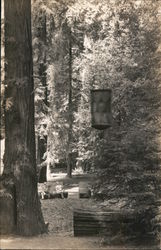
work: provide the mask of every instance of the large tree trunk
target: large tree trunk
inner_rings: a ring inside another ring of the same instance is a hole
[[[4,172],[2,176],[1,185],[5,195],[1,198],[3,206],[7,205],[7,210],[0,213],[1,221],[5,216],[6,220],[2,220],[2,227],[5,222],[4,231],[1,227],[1,232],[7,234],[11,232],[27,236],[43,233],[46,231],[45,225],[41,211],[40,202],[38,197],[35,149],[34,116],[34,103],[33,80],[32,48],[31,27],[31,4],[30,0],[5,0],[5,56],[6,60],[5,77],[6,90],[5,91],[6,104],[5,111],[5,145],[4,168]]]

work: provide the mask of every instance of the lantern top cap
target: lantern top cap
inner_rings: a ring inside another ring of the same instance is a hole
[[[112,90],[108,88],[109,89],[91,89],[91,92],[97,92],[102,91],[102,92],[106,91],[111,92]]]

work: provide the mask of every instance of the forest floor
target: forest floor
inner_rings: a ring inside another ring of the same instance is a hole
[[[53,199],[41,200],[42,208],[43,213],[45,220],[49,222],[49,232],[48,234],[36,237],[31,237],[27,238],[23,237],[10,237],[1,239],[0,249],[45,249],[43,250],[52,249],[63,250],[67,249],[78,250],[96,249],[107,250],[139,250],[143,250],[153,249],[148,247],[144,248],[116,246],[106,246],[106,247],[101,244],[101,237],[74,237],[73,232],[73,225],[72,214],[74,208],[80,208],[92,207],[97,205],[94,200],[90,199],[79,199],[75,198],[61,199]]]
[[[94,207],[98,205],[94,200],[90,199],[79,199],[70,197],[66,199],[51,199],[41,200],[42,208],[43,213],[45,221],[49,222],[49,232],[48,234],[36,237],[31,237],[27,238],[23,237],[10,237],[1,239],[0,249],[45,249],[43,250],[52,249],[63,250],[67,249],[80,250],[94,249],[94,250],[98,249],[115,250],[143,250],[153,249],[148,247],[144,248],[138,248],[118,246],[106,246],[106,247],[101,244],[101,237],[74,237],[73,232],[73,210],[76,208],[85,208]]]
[[[90,199],[79,199],[77,195],[76,196],[77,190],[75,187],[73,194],[67,199],[51,199],[41,200],[41,204],[44,217],[45,221],[49,223],[49,232],[47,235],[43,235],[38,237],[27,238],[17,237],[16,238],[12,237],[1,239],[1,245],[0,249],[75,249],[73,250],[82,249],[102,249],[100,242],[101,242],[101,237],[74,237],[73,232],[73,210],[76,208],[87,208],[92,207],[96,205],[94,200]]]
[[[43,235],[36,237],[31,237],[27,238],[23,237],[12,237],[4,238],[0,240],[0,249],[75,249],[73,250],[82,249],[105,249],[109,250],[124,249],[139,249],[137,248],[124,247],[116,246],[110,246],[106,247],[101,244],[101,237],[74,237],[73,226],[73,213],[74,209],[81,208],[85,209],[88,208],[98,208],[100,204],[93,199],[80,199],[79,196],[79,188],[78,190],[79,182],[82,180],[90,184],[92,179],[86,175],[87,176],[76,176],[71,179],[65,178],[63,177],[58,180],[63,181],[64,186],[66,191],[68,191],[68,198],[62,199],[51,199],[41,200],[42,211],[44,216],[45,222],[49,222],[49,230],[48,234]],[[55,180],[47,183],[51,186],[55,184]],[[140,249],[144,249],[148,250],[148,248],[138,248]]]
[[[5,238],[1,239],[0,249],[76,249],[97,249],[102,248],[100,245],[100,237],[74,237],[73,228],[73,210],[76,208],[87,208],[97,206],[96,202],[92,199],[79,199],[79,193],[78,186],[80,181],[85,181],[90,182],[90,177],[84,176],[76,176],[72,179],[66,178],[63,176],[54,176],[52,180],[46,184],[51,186],[50,187],[54,186],[56,181],[63,181],[65,191],[68,191],[68,198],[64,199],[49,199],[41,200],[41,205],[44,218],[45,222],[49,222],[49,231],[47,235],[42,235],[42,236],[26,238],[22,237],[13,237]],[[40,184],[41,187],[45,184]]]

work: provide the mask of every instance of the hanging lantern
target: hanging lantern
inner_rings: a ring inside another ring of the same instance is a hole
[[[91,90],[91,110],[92,126],[93,128],[102,130],[103,129],[109,128],[111,125],[112,120],[111,107],[111,90],[109,89],[98,89],[96,90]]]

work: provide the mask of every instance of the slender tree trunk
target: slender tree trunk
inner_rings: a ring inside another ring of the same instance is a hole
[[[71,29],[69,32],[69,96],[68,101],[69,115],[68,120],[69,124],[68,137],[68,141],[67,158],[67,175],[70,179],[72,176],[72,147],[71,142],[72,144],[72,139],[73,121],[73,115],[72,98],[72,48],[71,33]]]
[[[41,168],[39,176],[39,183],[42,183],[47,181],[47,168],[46,164],[42,163],[44,162],[44,158],[43,158],[45,151],[46,153],[47,147],[47,136],[46,136],[43,138],[42,139],[39,135],[38,137],[37,148],[38,149],[37,152],[38,150],[37,155],[37,164],[40,164],[41,166]]]
[[[48,115],[46,110],[49,105],[48,100],[47,86],[46,79],[46,15],[43,11],[43,13],[40,20],[39,20],[41,23],[41,28],[39,28],[39,36],[40,44],[39,53],[42,54],[42,49],[44,53],[42,60],[39,61],[41,61],[39,64],[39,73],[38,71],[41,81],[41,86],[43,86],[44,90],[44,94],[43,103],[41,107],[41,113],[43,109],[44,114]],[[40,135],[38,135],[37,154],[37,164],[42,164],[44,160],[43,157],[45,153],[47,150],[47,136],[45,136],[42,139]],[[47,179],[47,175],[46,166],[44,166],[40,171],[39,182],[45,182]],[[45,109],[44,107],[45,105]]]
[[[11,232],[27,236],[43,233],[46,231],[45,225],[42,214],[37,189],[37,177],[36,168],[35,145],[34,118],[34,103],[33,80],[32,48],[31,27],[31,0],[5,0],[5,56],[6,60],[5,77],[6,90],[5,91],[6,104],[5,111],[5,145],[4,168],[4,172],[2,176],[1,185],[4,194],[6,193],[2,199],[2,208],[5,208],[5,204],[7,205],[7,209],[2,211],[0,216],[4,225],[4,231],[1,227],[1,232],[7,234]],[[6,223],[3,219],[3,215],[6,219]]]

